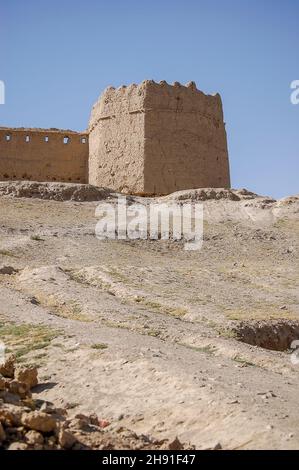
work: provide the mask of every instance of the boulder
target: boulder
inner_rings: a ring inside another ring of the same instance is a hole
[[[10,378],[14,378],[15,364],[15,357],[12,355],[8,357],[2,365],[0,362],[0,373],[3,377]]]
[[[28,387],[30,389],[34,387],[38,384],[38,372],[36,367],[17,367],[14,375],[16,380],[20,382],[25,383]]]
[[[69,431],[67,430],[61,429],[58,434],[58,442],[62,448],[66,449],[70,449],[75,444],[77,440],[75,436]]]
[[[27,413],[23,413],[21,417],[21,421],[24,426],[30,429],[44,433],[49,433],[55,430],[56,426],[56,422],[53,417],[45,413],[38,411],[34,411]]]
[[[28,445],[22,442],[14,442],[9,445],[8,450],[26,450],[28,449]]]
[[[7,427],[9,426],[12,427],[16,426],[20,426],[21,422],[21,416],[22,412],[20,411],[20,407],[14,405],[10,405],[6,404],[0,407],[0,423]]]
[[[25,435],[25,439],[27,443],[31,445],[42,444],[44,443],[44,439],[42,434],[40,432],[33,430],[29,430]]]
[[[25,398],[29,396],[30,394],[28,385],[26,383],[20,382],[17,380],[12,380],[7,384],[8,386],[8,390],[13,394],[19,395],[20,398]]]

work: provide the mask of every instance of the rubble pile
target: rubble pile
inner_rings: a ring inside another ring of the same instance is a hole
[[[14,356],[9,356],[0,367],[0,449],[17,450],[71,450],[94,449],[104,450],[123,449],[164,449],[179,450],[184,448],[177,438],[172,442],[164,440],[158,441],[148,436],[143,435],[139,436],[124,427],[120,427],[109,430],[110,423],[94,414],[88,416],[79,414],[69,418],[67,408],[57,408],[52,403],[42,400],[33,398],[31,390],[38,385],[38,373],[37,368],[16,365]]]

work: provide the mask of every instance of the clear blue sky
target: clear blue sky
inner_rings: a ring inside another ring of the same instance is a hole
[[[0,79],[6,83],[6,104],[0,106],[0,126],[57,127],[84,130],[87,126],[91,106],[105,86],[135,83],[148,79],[186,82],[193,79],[205,93],[220,92],[223,100],[229,147],[233,187],[246,187],[259,193],[279,197],[299,192],[299,107],[290,103],[290,83],[299,78],[299,0],[50,0],[7,0],[0,5]]]

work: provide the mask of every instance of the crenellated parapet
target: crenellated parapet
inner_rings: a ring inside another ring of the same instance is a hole
[[[195,82],[190,80],[185,86],[176,81],[172,84],[168,84],[165,80],[158,82],[151,80],[145,80],[138,85],[132,84],[128,86],[122,85],[117,88],[110,86],[106,88],[93,107],[89,124],[89,130],[93,130],[99,121],[114,118],[117,112],[121,112],[122,104],[125,112],[127,111],[129,102],[130,109],[129,112],[143,112],[158,108],[177,112],[181,111],[198,113],[219,121],[223,119],[221,98],[219,94],[211,95],[207,95],[197,89]]]

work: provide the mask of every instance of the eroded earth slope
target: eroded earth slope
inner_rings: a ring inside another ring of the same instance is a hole
[[[0,338],[21,364],[38,366],[40,383],[33,391],[33,396],[67,408],[72,413],[97,413],[110,422],[109,433],[123,426],[139,434],[189,442],[197,448],[213,448],[218,443],[224,448],[299,448],[298,413],[299,364],[292,363],[291,342],[299,337],[299,195],[277,201],[242,190],[203,190],[181,191],[160,199],[166,202],[202,201],[204,205],[204,241],[201,251],[185,251],[181,241],[121,240],[99,241],[94,234],[96,222],[95,210],[99,201],[116,202],[117,195],[106,189],[73,184],[0,182]],[[141,202],[146,205],[154,200],[130,197],[130,202]]]

